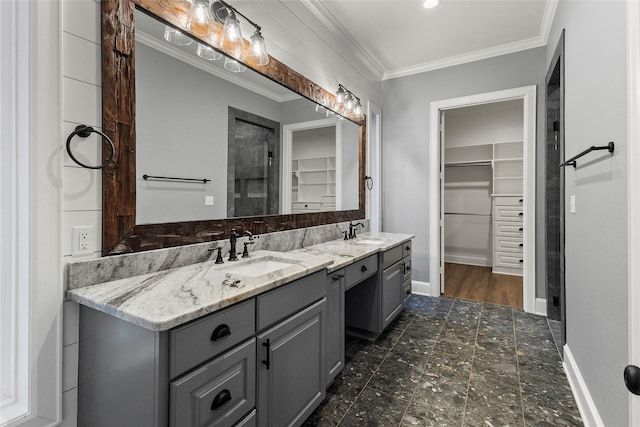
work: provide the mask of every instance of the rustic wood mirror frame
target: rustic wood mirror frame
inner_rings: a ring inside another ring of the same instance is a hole
[[[103,199],[103,228],[102,251],[103,256],[148,250],[224,239],[228,237],[231,229],[246,230],[259,234],[359,219],[365,217],[365,175],[366,120],[355,122],[360,126],[359,149],[359,197],[357,210],[248,217],[141,225],[136,225],[136,150],[135,83],[135,7],[207,43],[208,35],[187,31],[185,27],[186,17],[190,4],[184,0],[102,0],[101,5],[102,47],[102,129],[112,140],[116,149],[115,159],[102,171]],[[312,101],[322,104],[323,99],[332,105],[333,95],[271,56],[268,66],[246,65],[255,71]],[[102,158],[109,155],[105,147]]]

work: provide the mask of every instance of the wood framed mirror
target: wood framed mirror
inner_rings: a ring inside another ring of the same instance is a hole
[[[102,171],[103,199],[103,228],[102,255],[113,255],[225,239],[233,227],[240,231],[248,230],[255,234],[260,234],[359,219],[365,216],[365,184],[366,138],[365,119],[358,121],[350,120],[358,125],[357,209],[269,215],[245,216],[230,218],[136,224],[136,187],[138,179],[136,165],[136,82],[135,13],[137,9],[172,27],[176,28],[203,43],[210,45],[207,34],[187,31],[185,25],[190,3],[185,0],[160,1],[154,0],[102,0],[102,129],[112,140],[116,149],[115,159]],[[262,66],[245,65],[261,75],[318,104],[333,105],[333,95],[316,84],[272,57],[268,65]]]

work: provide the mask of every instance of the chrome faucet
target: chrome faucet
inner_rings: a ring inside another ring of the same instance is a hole
[[[350,220],[349,227],[348,239],[353,239],[357,237],[356,234],[356,227],[359,226],[363,227],[364,229],[364,224],[359,222],[354,224]]]

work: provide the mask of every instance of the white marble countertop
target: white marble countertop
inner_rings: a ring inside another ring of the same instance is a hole
[[[331,241],[287,252],[259,251],[252,253],[249,259],[217,265],[213,261],[209,261],[68,290],[67,295],[71,300],[114,316],[150,330],[161,331],[169,329],[254,296],[325,268],[332,272],[377,252],[383,251],[413,238],[411,234],[377,233],[364,233],[356,239]],[[245,266],[249,263],[267,265],[269,261],[290,264],[277,270],[263,274],[248,271]]]

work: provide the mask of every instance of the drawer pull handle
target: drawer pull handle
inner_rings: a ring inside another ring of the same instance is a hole
[[[225,324],[222,324],[217,327],[216,327],[211,336],[211,341],[220,341],[226,338],[231,335],[231,331],[229,326]]]
[[[366,266],[364,265],[363,264],[361,268],[361,272],[363,272],[363,273],[367,271],[368,270]]]
[[[520,242],[519,247],[523,247],[523,243],[521,243]]]
[[[408,245],[404,248],[408,251],[412,250],[411,249],[411,246]]]
[[[269,370],[270,366],[270,339],[267,339],[266,342],[262,343],[262,344],[266,349],[266,360],[263,360],[262,362],[266,367],[267,370]]]
[[[524,261],[525,260],[521,259],[520,258],[519,263],[523,263]]]
[[[225,389],[218,393],[213,400],[211,407],[211,410],[219,410],[229,402],[233,399],[229,390]]]
[[[343,274],[339,274],[334,276],[331,278],[335,281],[338,281],[345,277],[345,275]]]

